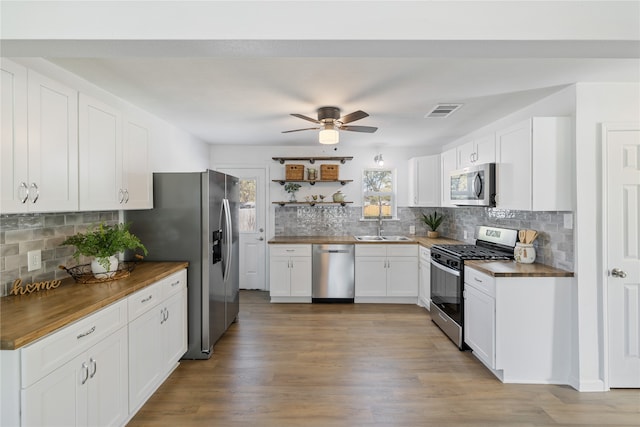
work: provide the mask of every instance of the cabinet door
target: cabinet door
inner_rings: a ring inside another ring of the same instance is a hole
[[[143,403],[154,390],[161,378],[162,369],[160,365],[162,348],[160,337],[160,323],[162,319],[162,311],[163,305],[158,305],[136,319],[129,324],[129,408],[133,410]]]
[[[489,296],[471,286],[466,285],[464,292],[465,297],[464,312],[465,325],[464,332],[464,342],[471,347],[475,355],[491,368],[495,368],[495,299]]]
[[[0,201],[1,214],[5,214],[26,212],[28,206],[27,201],[27,190],[29,182],[28,169],[27,92],[27,69],[3,58],[0,64]]]
[[[128,118],[125,122],[123,152],[123,183],[122,183],[124,194],[123,209],[144,209],[153,207],[152,180],[152,176],[149,159],[150,129],[140,121],[136,121]]]
[[[457,154],[455,149],[451,149],[441,154],[441,201],[443,207],[452,206],[454,205],[451,203],[450,182],[450,172],[456,169],[456,160]]]
[[[472,141],[456,147],[457,161],[456,168],[461,169],[472,165],[475,161],[476,151],[475,147],[475,143]]]
[[[291,257],[290,280],[290,292],[291,296],[306,297],[311,297],[312,293],[312,262],[311,257]]]
[[[270,261],[270,296],[291,296],[290,279],[290,257],[271,256]]]
[[[88,407],[87,411],[88,417],[88,426],[111,426],[120,425],[128,418],[128,373],[128,353],[127,328],[121,329],[96,345],[88,351],[85,358],[89,366],[89,378],[86,383],[88,396]]]
[[[414,206],[421,206],[432,207],[439,206],[440,202],[440,155],[435,155],[416,158],[414,168],[416,175],[414,190],[414,194],[409,196],[413,198]]]
[[[532,194],[531,136],[531,120],[529,119],[509,128],[496,133],[496,156],[498,164],[496,169],[497,184],[496,188],[497,196],[497,207],[502,209],[531,210]]]
[[[28,139],[29,177],[29,210],[33,212],[74,211],[78,210],[78,95],[76,91],[29,70],[28,75],[28,121],[29,135]]]
[[[386,257],[355,257],[355,297],[362,297],[387,296],[387,278]]]
[[[162,363],[163,373],[171,370],[187,350],[187,290],[183,288],[180,292],[174,295],[166,301],[163,305],[166,309],[166,319],[162,325],[162,336],[164,340],[164,348],[163,353],[165,357]]]
[[[120,111],[112,107],[81,93],[79,97],[79,143],[80,155],[79,159],[80,193],[80,210],[101,210],[120,209],[125,196],[122,187],[122,140],[121,131],[122,121]]]
[[[414,257],[389,257],[387,261],[387,296],[399,296],[418,297],[418,260]]]
[[[29,426],[68,426],[87,425],[87,395],[84,387],[88,379],[88,365],[85,360],[85,354],[81,354],[57,369],[36,383],[22,391],[21,413],[22,425]]]
[[[429,311],[430,307],[430,276],[431,266],[429,262],[425,261],[421,261],[419,265],[419,270],[420,274],[419,279],[419,296],[422,303]]]
[[[480,138],[474,141],[475,151],[474,163],[479,164],[490,163],[494,163],[496,160],[495,133],[487,136]]]

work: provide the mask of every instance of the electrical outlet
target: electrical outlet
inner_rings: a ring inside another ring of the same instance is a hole
[[[573,229],[573,214],[571,213],[567,213],[569,214],[564,214],[564,228],[567,229]]]
[[[409,234],[414,235],[415,233],[415,225],[410,225],[409,228]]]
[[[35,250],[33,251],[29,251],[27,252],[28,262],[28,271],[38,270],[42,267],[41,262],[41,250]]]
[[[468,231],[466,230],[463,231],[463,236],[464,240],[467,240],[468,238]]]

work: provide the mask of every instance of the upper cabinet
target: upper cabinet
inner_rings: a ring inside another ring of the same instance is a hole
[[[416,157],[409,160],[409,206],[418,207],[433,207],[440,206],[440,182],[441,178],[440,169],[440,155],[433,155],[431,156]]]
[[[2,179],[0,200],[2,214],[32,212],[74,211],[78,209],[78,126],[77,92],[57,82],[12,62],[3,59],[1,67],[1,103],[2,110],[1,153]]]
[[[495,162],[496,157],[495,140],[495,133],[487,136],[471,141],[456,148],[457,162],[457,168],[460,169],[474,165]]]
[[[573,211],[573,163],[571,157],[571,120],[567,117],[533,117],[501,131],[496,132],[497,188],[497,207],[505,209],[543,211]]]
[[[450,186],[450,178],[449,173],[457,168],[457,152],[456,148],[453,148],[440,154],[441,172],[441,206],[446,207],[454,206],[451,201]]]
[[[79,98],[80,194],[80,210],[139,209],[152,207],[151,175],[148,162],[149,136],[149,129],[140,122],[127,118],[123,120],[123,115],[120,110],[82,93]]]

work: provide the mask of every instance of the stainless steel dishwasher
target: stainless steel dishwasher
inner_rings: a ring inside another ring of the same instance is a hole
[[[338,302],[353,303],[355,291],[355,248],[353,244],[314,244],[312,247],[312,302]]]

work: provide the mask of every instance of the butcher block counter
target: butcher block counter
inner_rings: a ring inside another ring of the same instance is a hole
[[[477,260],[476,260],[466,260],[464,265],[494,277],[574,277],[573,272],[566,271],[542,264],[536,263],[528,264],[518,263],[514,261]]]
[[[358,241],[352,236],[278,236],[274,237],[267,242],[270,244],[419,244],[429,248],[437,244],[463,244],[464,242],[446,238],[428,238],[425,236],[412,236],[407,236],[411,240],[389,241]]]
[[[138,264],[128,277],[118,280],[94,284],[78,284],[71,278],[64,279],[58,288],[18,296],[12,295],[0,298],[0,350],[15,350],[49,334],[135,292],[187,267],[188,262],[143,262]]]

